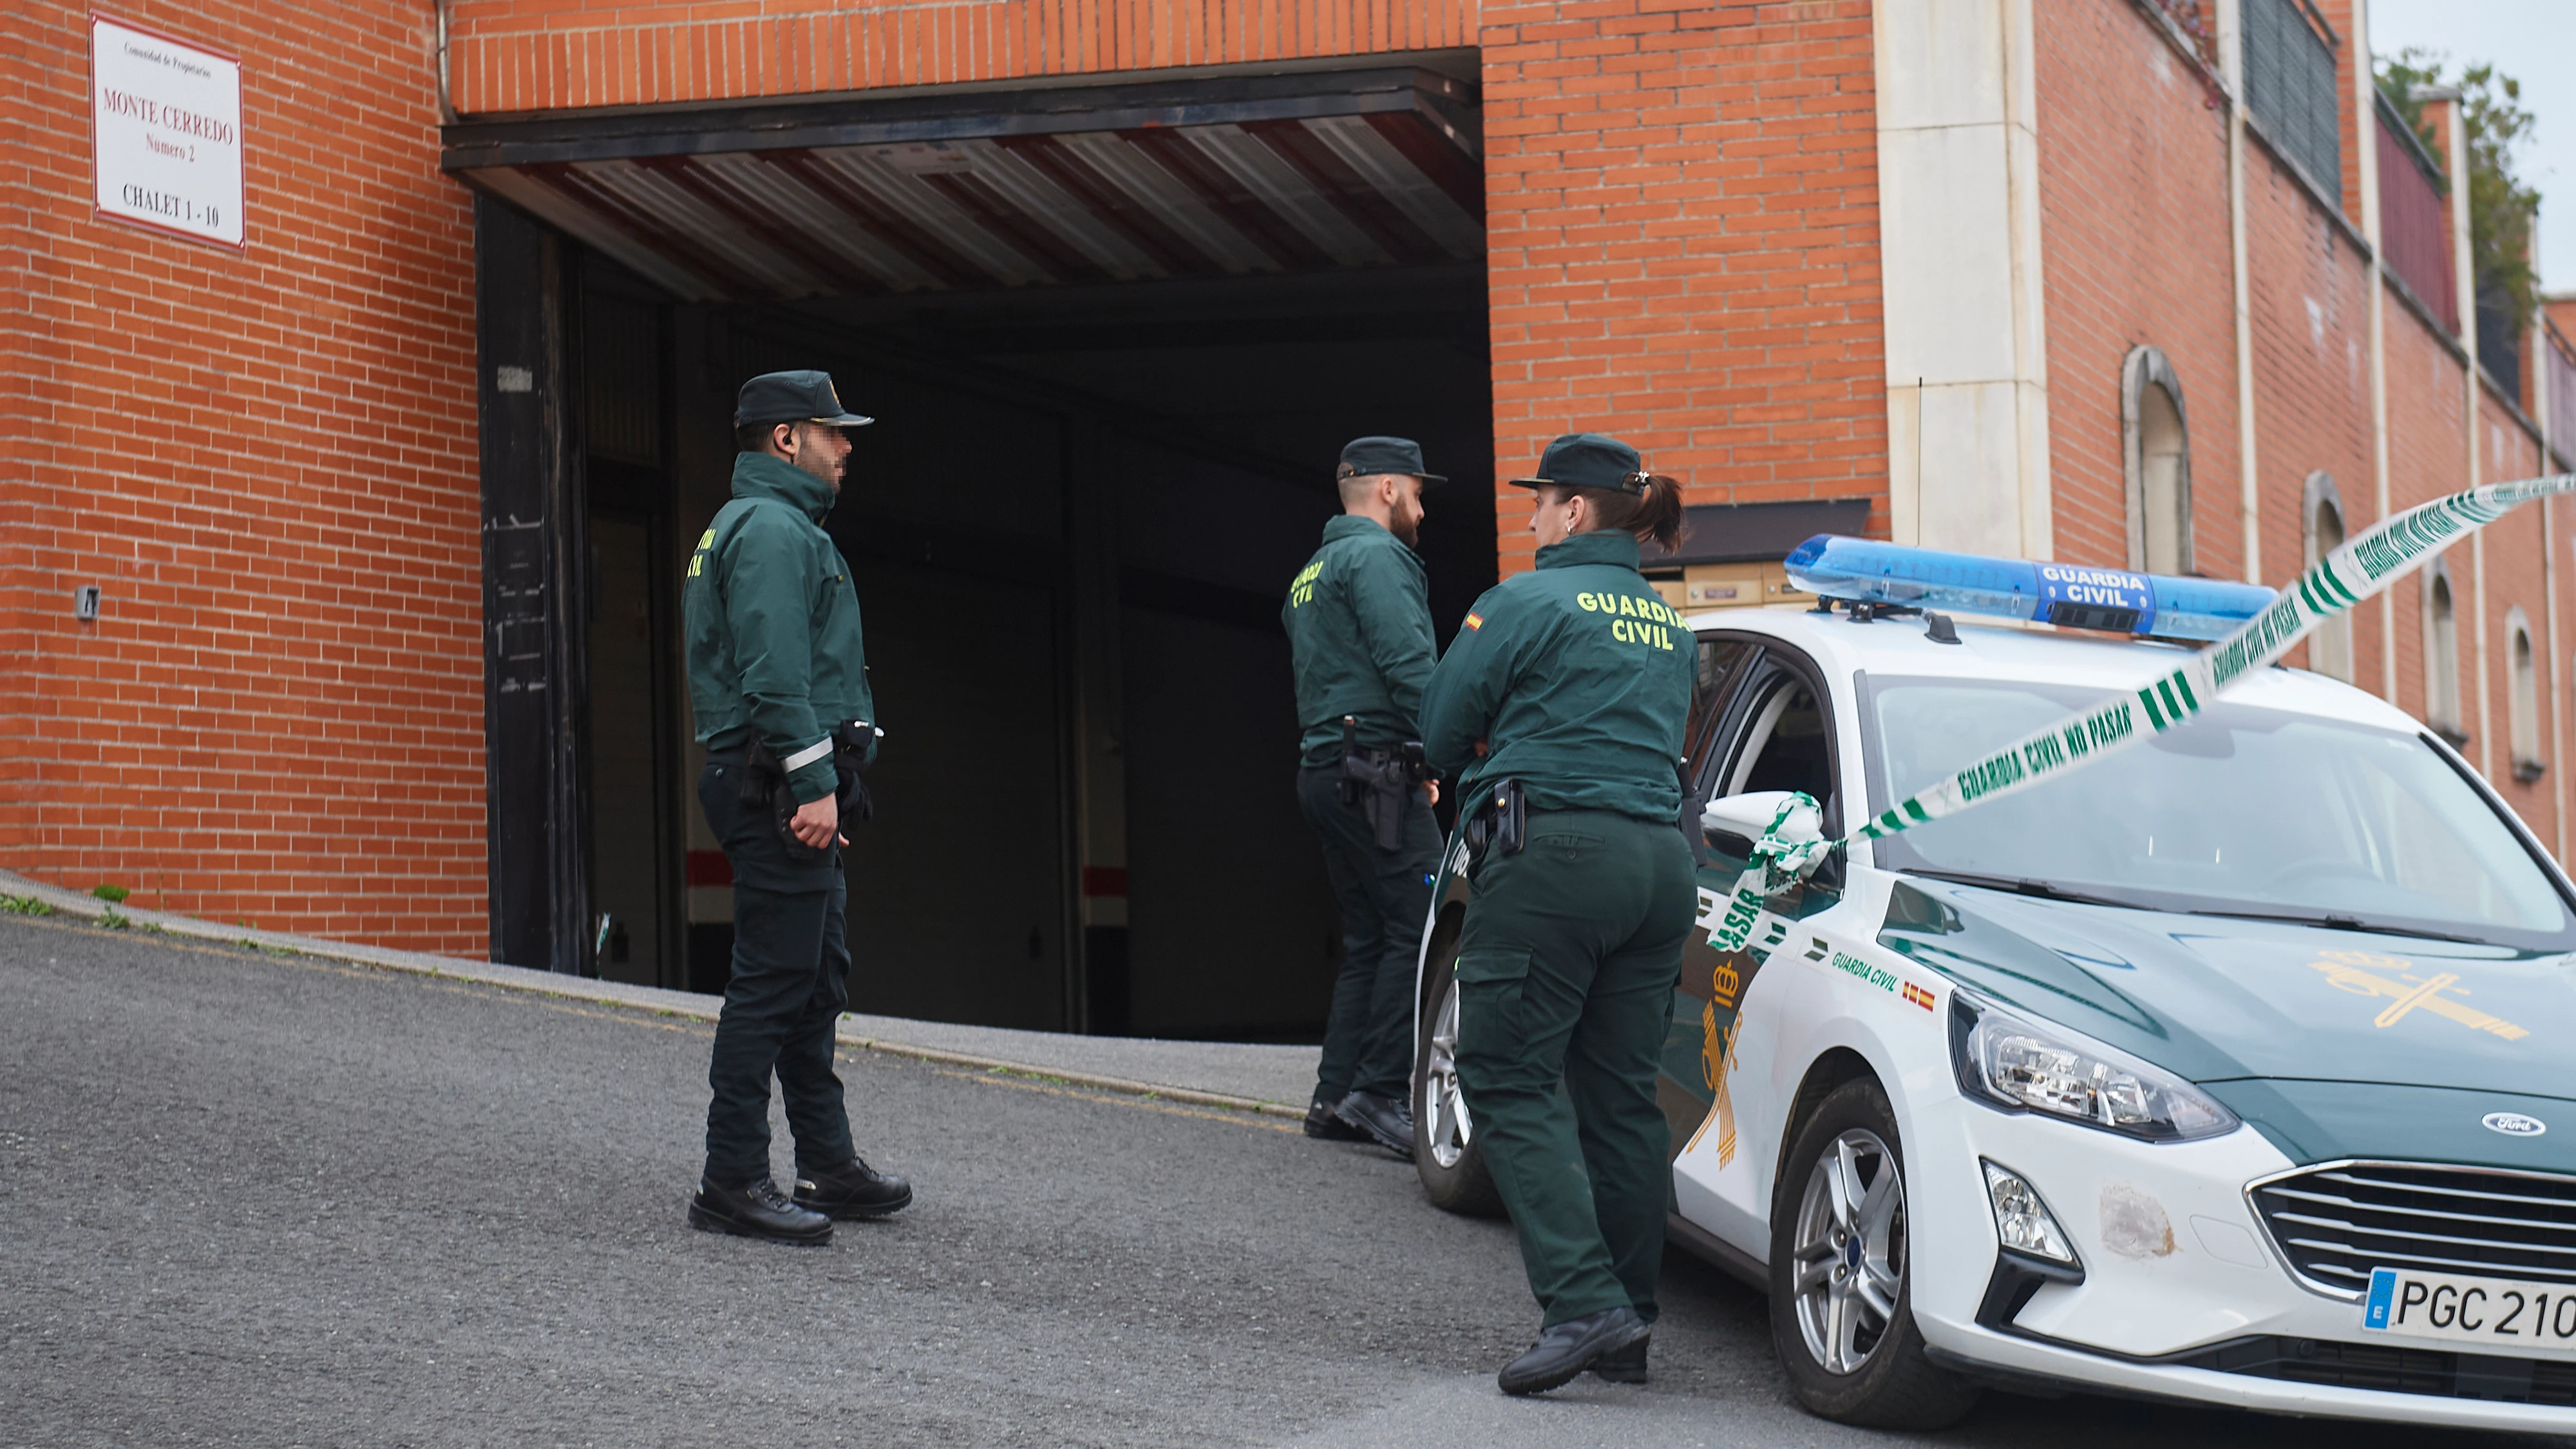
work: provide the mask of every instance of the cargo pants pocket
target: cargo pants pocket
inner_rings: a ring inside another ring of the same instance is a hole
[[[1472,1061],[1491,1064],[1506,1063],[1519,1055],[1522,1044],[1521,1007],[1533,953],[1526,947],[1476,947],[1461,951],[1453,971],[1460,995],[1457,1050],[1462,1064]]]

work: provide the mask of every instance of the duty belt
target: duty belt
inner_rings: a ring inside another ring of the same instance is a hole
[[[755,733],[737,750],[711,751],[708,758],[722,764],[738,761],[742,771],[740,798],[742,805],[771,815],[782,841],[795,853],[820,852],[796,839],[790,824],[798,806],[786,782],[793,770],[830,755],[836,768],[836,811],[842,824],[871,820],[874,806],[862,776],[868,743],[883,732],[863,720],[836,725],[828,737],[788,757],[794,764],[781,760]]]

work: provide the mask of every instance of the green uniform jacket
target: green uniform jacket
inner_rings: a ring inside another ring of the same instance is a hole
[[[1308,766],[1329,766],[1341,758],[1341,718],[1357,716],[1357,743],[1373,749],[1417,738],[1422,694],[1436,657],[1423,565],[1409,547],[1375,521],[1345,514],[1325,525],[1322,546],[1291,584],[1281,617],[1292,648],[1302,761]]]
[[[1518,779],[1529,809],[1601,809],[1663,823],[1676,819],[1683,798],[1677,771],[1696,672],[1695,636],[1638,573],[1639,543],[1626,533],[1594,532],[1538,550],[1535,571],[1511,577],[1483,595],[1433,675],[1423,701],[1423,739],[1432,765],[1459,774],[1463,799],[1481,782]],[[1473,752],[1480,739],[1491,751],[1480,761]]]
[[[821,523],[835,501],[830,485],[768,454],[738,453],[728,501],[702,535],[687,568],[683,597],[690,692],[699,740],[715,751],[746,745],[754,733],[788,766],[790,787],[801,805],[836,793],[832,733],[841,723],[874,723],[858,604],[848,567]]]

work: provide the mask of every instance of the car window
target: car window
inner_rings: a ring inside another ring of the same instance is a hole
[[[1876,843],[1879,865],[2047,884],[2148,909],[2296,915],[2457,934],[2546,950],[2576,945],[2576,922],[2553,880],[2502,816],[2441,753],[2419,735],[2218,700],[2190,723],[2094,764]],[[1863,730],[1873,808],[1882,810],[1992,751],[2100,699],[2099,693],[2031,682],[1869,677],[1865,682]]]
[[[1709,709],[1705,734],[1695,725],[1690,761],[1696,788],[1693,812],[1711,798],[1752,790],[1801,789],[1819,801],[1828,835],[1838,832],[1839,813],[1834,786],[1836,774],[1829,698],[1820,698],[1821,677],[1805,657],[1776,640],[1703,637],[1703,667],[1708,669],[1710,643],[1737,645],[1742,649]]]
[[[1794,674],[1783,674],[1772,680],[1768,695],[1754,712],[1726,794],[1776,790],[1804,791],[1823,807],[1832,803],[1833,785],[1824,714],[1809,683]]]
[[[1689,778],[1699,780],[1712,745],[1719,739],[1719,729],[1725,709],[1752,660],[1760,654],[1760,645],[1744,637],[1702,636],[1698,639],[1698,657],[1691,709],[1685,736]]]

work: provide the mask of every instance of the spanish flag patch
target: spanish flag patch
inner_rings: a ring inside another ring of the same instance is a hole
[[[1483,621],[1480,613],[1470,612],[1464,618],[1464,627],[1471,630],[1480,630]]]

